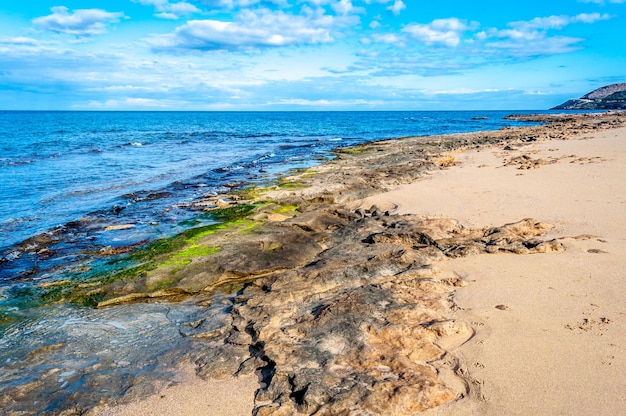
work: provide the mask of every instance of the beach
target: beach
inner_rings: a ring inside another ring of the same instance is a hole
[[[0,12],[0,79],[0,406],[0,416],[199,416],[375,416],[626,415],[626,210],[626,50],[620,36],[626,24],[626,0],[529,1],[521,8],[463,1],[413,2],[402,0],[136,0],[82,5],[43,0],[36,2],[7,2]]]
[[[481,132],[385,140],[337,149],[334,159],[314,167],[294,170],[271,185],[208,195],[193,202],[193,208],[220,219],[218,224],[197,227],[139,250],[129,258],[143,261],[114,277],[66,287],[61,294],[67,302],[87,299],[94,309],[57,303],[37,310],[41,318],[13,328],[2,341],[12,352],[6,361],[0,406],[10,414],[48,412],[110,416],[133,414],[221,415],[360,414],[393,415],[618,414],[624,411],[624,288],[620,281],[624,263],[624,183],[626,120],[621,112],[512,117],[543,124]]]
[[[262,341],[262,353],[235,366],[240,370],[228,372],[199,359],[197,372],[212,381],[204,382],[193,377],[150,398],[102,414],[171,414],[194,414],[212,404],[233,404],[211,414],[245,414],[242,409],[254,409],[259,414],[310,414],[317,410],[330,414],[356,410],[368,414],[496,415],[553,414],[610,415],[626,411],[626,342],[623,273],[626,255],[625,222],[626,187],[623,181],[626,162],[626,129],[617,125],[607,129],[580,129],[583,133],[530,141],[518,140],[467,146],[436,155],[440,167],[415,180],[388,174],[384,189],[361,199],[346,195],[345,181],[326,179],[346,174],[335,167],[320,167],[325,194],[334,192],[346,210],[363,214],[360,227],[375,227],[367,221],[382,222],[382,228],[366,232],[374,246],[389,244],[376,261],[367,253],[369,267],[363,268],[361,262],[340,258],[346,270],[359,263],[360,282],[347,283],[348,272],[337,280],[297,267],[309,280],[301,281],[287,271],[289,283],[281,284],[281,276],[257,278],[235,308],[247,323],[251,340],[237,340],[231,330],[224,345],[258,348]],[[278,190],[271,198],[300,198],[318,193],[314,178],[311,186],[296,190]],[[294,220],[304,215],[273,217],[277,223],[288,221],[315,228],[313,218]],[[326,235],[327,252],[341,245]],[[311,318],[301,312],[314,304],[319,305]],[[351,246],[342,246],[353,258],[362,255]],[[353,317],[352,312],[378,314],[375,318]],[[434,243],[447,256],[419,251],[431,250]],[[340,165],[355,163],[351,155],[335,162]],[[231,377],[247,365],[251,367],[246,376]],[[170,410],[162,408],[164,399],[174,395]],[[339,336],[344,332],[361,340],[349,341]],[[372,301],[382,306],[363,308],[362,302]],[[405,219],[421,224],[417,229],[404,224]],[[337,265],[323,270],[323,274],[337,273]],[[197,404],[184,412],[179,404]],[[340,240],[355,237],[346,231]],[[310,213],[329,204],[321,202]],[[426,229],[435,242],[426,241]],[[255,297],[254,288],[265,296]],[[314,274],[322,283],[310,280]],[[318,261],[330,263],[330,257]]]
[[[446,261],[440,267],[467,280],[469,284],[454,294],[459,308],[454,317],[471,323],[476,333],[472,339],[456,351],[470,391],[469,397],[427,413],[441,415],[553,415],[557,414],[596,415],[620,414],[626,412],[626,351],[623,271],[626,257],[626,188],[623,181],[626,163],[626,129],[621,128],[565,141],[547,141],[506,151],[496,148],[458,154],[459,166],[434,174],[428,179],[373,198],[363,203],[393,204],[400,213],[416,213],[454,218],[469,226],[489,226],[528,217],[538,218],[554,226],[550,236],[564,239],[565,251],[546,255],[517,256],[513,254],[483,255]],[[554,162],[534,169],[520,170],[504,162],[521,154]]]

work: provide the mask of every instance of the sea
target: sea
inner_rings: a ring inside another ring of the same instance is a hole
[[[549,113],[545,111],[405,111],[356,112],[93,112],[71,111],[0,111],[0,369],[0,395],[38,380],[41,386],[32,391],[27,412],[58,411],[67,400],[89,406],[103,399],[120,396],[125,390],[116,380],[151,383],[167,371],[175,351],[190,349],[189,340],[181,338],[178,326],[182,320],[209,313],[219,322],[219,302],[206,306],[181,303],[175,308],[158,304],[130,305],[102,310],[59,304],[25,310],[27,303],[19,301],[20,293],[30,294],[29,288],[78,275],[97,259],[88,253],[96,253],[103,248],[144,244],[200,224],[197,211],[187,207],[200,198],[251,186],[268,186],[293,169],[311,167],[333,158],[335,149],[384,139],[490,130],[530,124],[504,118],[511,113]],[[54,344],[57,365],[42,359],[32,361],[32,352]],[[94,394],[93,380],[99,380],[104,370],[111,385]],[[53,382],[42,381],[55,365],[62,376]],[[45,404],[54,390],[56,404]],[[45,252],[34,253],[32,248],[40,245]],[[3,313],[13,317],[3,322]],[[165,356],[169,361],[157,364]]]
[[[523,124],[517,121],[503,119],[512,112],[463,111],[419,112],[121,112],[5,111],[0,113],[0,250],[5,261],[12,259],[6,249],[31,237],[95,213],[104,216],[109,212],[124,221],[155,224],[151,216],[155,211],[192,201],[206,194],[224,192],[225,186],[266,183],[289,169],[311,166],[331,158],[333,149],[383,139],[496,129]],[[167,232],[162,228],[155,228],[153,234]],[[0,280],[10,280],[11,276],[0,274]],[[158,199],[160,204],[140,203]],[[143,207],[127,210],[137,203]]]

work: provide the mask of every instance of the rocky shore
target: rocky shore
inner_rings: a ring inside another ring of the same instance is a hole
[[[198,243],[221,247],[221,251],[209,257],[194,259],[173,287],[186,293],[213,290],[226,282],[248,282],[235,298],[229,323],[218,332],[202,333],[202,322],[198,322],[195,336],[210,338],[212,347],[202,351],[196,358],[197,370],[202,377],[221,378],[256,372],[261,383],[255,397],[255,415],[284,414],[413,414],[468,395],[472,387],[458,371],[453,350],[474,335],[470,324],[450,319],[449,314],[455,307],[454,290],[466,283],[457,277],[439,273],[437,264],[447,258],[487,253],[547,253],[564,250],[559,241],[540,238],[551,227],[533,219],[486,229],[467,229],[452,219],[435,219],[409,215],[398,215],[376,208],[349,210],[347,204],[358,199],[418,180],[430,171],[445,168],[456,163],[449,151],[490,146],[516,146],[548,139],[566,140],[590,132],[625,125],[626,116],[612,113],[595,115],[570,115],[523,117],[529,120],[549,123],[541,126],[482,133],[385,141],[340,151],[336,160],[284,179],[285,186],[266,192],[255,201],[269,201],[253,216],[264,223],[248,233],[219,237]],[[292,207],[293,211],[281,211],[280,207]]]
[[[438,266],[449,259],[484,254],[550,255],[564,250],[562,239],[545,237],[551,226],[540,219],[527,218],[493,227],[470,228],[454,219],[397,214],[393,209],[376,207],[355,208],[354,202],[425,178],[430,173],[456,165],[455,152],[471,149],[514,148],[546,140],[568,140],[589,133],[626,126],[626,117],[622,112],[585,115],[519,116],[545,125],[448,136],[416,137],[385,141],[339,150],[336,159],[315,168],[293,174],[274,187],[218,196],[220,208],[241,212],[222,226],[191,235],[168,251],[154,251],[150,264],[133,275],[71,289],[68,296],[95,299],[98,308],[114,308],[121,303],[144,301],[170,302],[208,296],[217,291],[232,292],[226,317],[218,328],[207,316],[181,324],[181,334],[204,344],[188,354],[201,378],[226,379],[256,373],[259,383],[254,399],[254,415],[314,414],[319,415],[367,414],[412,415],[470,395],[477,388],[459,364],[455,351],[476,333],[471,323],[455,319],[455,290],[468,282]],[[30,394],[25,386],[2,392],[7,407]],[[508,162],[528,170],[542,161],[529,157]],[[215,205],[215,201],[197,201],[198,210]]]

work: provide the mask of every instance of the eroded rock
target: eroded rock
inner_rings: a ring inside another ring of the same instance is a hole
[[[261,387],[256,395],[256,415],[310,414],[336,415],[347,414],[378,414],[411,415],[455,399],[458,394],[438,378],[438,360],[450,349],[456,348],[472,336],[473,330],[467,324],[449,320],[447,314],[453,306],[453,294],[456,284],[440,275],[434,263],[448,257],[503,251],[526,254],[541,251],[543,242],[537,238],[551,227],[532,219],[527,219],[500,227],[476,230],[466,229],[454,221],[388,214],[345,220],[324,235],[325,249],[303,266],[273,273],[253,281],[235,298],[232,310],[232,325],[222,345],[199,354],[196,360],[201,376],[221,377],[255,371],[261,380]],[[319,236],[327,227],[328,221],[315,222],[307,216],[302,220],[310,226],[309,233]]]

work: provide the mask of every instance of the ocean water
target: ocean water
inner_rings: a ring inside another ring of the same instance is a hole
[[[57,226],[61,226],[91,213],[109,210],[116,206],[126,208],[157,192],[167,192],[160,207],[192,200],[206,193],[224,191],[224,184],[267,180],[271,175],[294,167],[309,166],[328,157],[333,148],[375,140],[409,136],[489,130],[520,123],[502,119],[511,112],[215,112],[0,112],[0,250]],[[472,117],[489,117],[477,121]]]
[[[498,129],[523,123],[503,118],[511,113],[504,111],[404,112],[48,112],[0,111],[0,309],[3,303],[2,286],[52,280],[90,260],[85,253],[103,248],[139,244],[182,231],[192,223],[187,221],[196,214],[183,206],[205,195],[228,191],[229,187],[268,183],[290,169],[310,166],[331,158],[333,149],[381,139]],[[129,225],[134,227],[116,232],[102,232],[108,225]],[[34,254],[40,247],[51,248],[44,256]]]
[[[91,254],[103,247],[141,244],[195,226],[198,213],[185,208],[185,204],[205,195],[254,184],[268,184],[290,169],[311,166],[333,157],[332,149],[380,139],[497,129],[526,123],[503,119],[512,112],[242,112],[0,112],[0,396],[8,395],[16,389],[27,388],[27,396],[6,409],[34,414],[60,411],[76,405],[88,407],[123,394],[132,386],[136,390],[171,377],[171,367],[191,350],[209,348],[203,342],[184,335],[181,322],[205,319],[210,328],[221,326],[221,319],[228,319],[228,295],[216,294],[206,307],[191,303],[171,304],[157,302],[96,309],[60,303],[42,307],[29,307],[19,300],[40,284],[78,275],[96,261]],[[107,225],[133,224],[131,229],[104,232]],[[31,251],[40,244],[50,249],[43,254]]]

